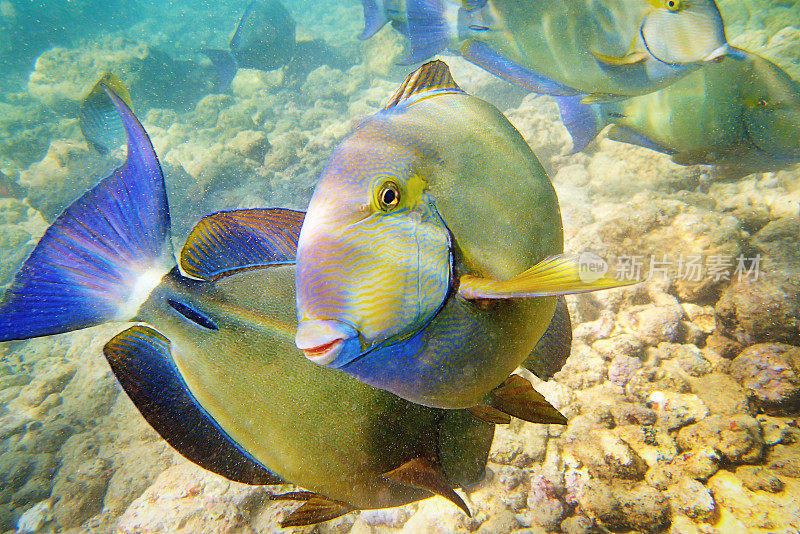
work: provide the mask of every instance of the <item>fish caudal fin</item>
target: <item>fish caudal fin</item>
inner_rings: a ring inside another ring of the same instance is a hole
[[[532,372],[539,378],[543,380],[548,380],[563,367],[571,352],[572,332],[572,326],[568,308],[564,296],[559,296],[554,314],[548,327],[529,356],[521,365]]]
[[[132,108],[131,98],[126,88],[118,78],[112,73],[106,73],[98,81],[87,96],[82,101],[78,115],[80,129],[88,144],[98,152],[103,155],[118,148],[125,143],[126,135],[123,123],[111,98],[106,94],[104,86],[109,88],[117,94],[128,106]]]
[[[592,105],[582,103],[582,95],[575,95],[573,96],[556,96],[555,99],[558,105],[561,116],[562,122],[568,131],[572,139],[573,147],[571,153],[576,153],[586,148],[590,142],[596,138],[604,126],[600,116]]]
[[[128,320],[135,316],[141,304],[174,264],[170,239],[170,221],[164,179],[154,150],[144,129],[125,103],[112,90],[107,91],[120,115],[128,137],[128,160],[66,209],[47,230],[14,279],[0,304],[0,341],[29,338],[60,333],[96,325],[113,320]]]
[[[440,467],[427,458],[420,457],[408,461],[399,467],[381,476],[401,484],[426,490],[450,500],[465,512],[468,516],[472,517],[469,508],[460,496],[451,487]]]
[[[561,254],[548,257],[514,278],[502,281],[477,277],[467,274],[461,277],[458,290],[460,296],[468,300],[485,299],[527,298],[581,293],[636,284],[640,280],[619,280],[604,274],[600,275],[593,271],[584,271],[579,256]]]
[[[188,389],[172,359],[170,341],[154,329],[146,326],[134,326],[117,335],[104,346],[104,353],[112,369],[125,391],[148,422],[165,440],[186,458],[206,469],[238,482],[249,484],[280,484],[285,482],[243,451],[219,426],[198,402]]]
[[[450,40],[450,31],[446,18],[445,3],[440,0],[407,0],[406,4],[408,24],[408,35],[410,47],[410,53],[400,61],[400,65],[409,65],[423,61],[437,54],[447,48]]]
[[[479,419],[497,424],[507,424],[511,422],[510,415],[528,422],[547,424],[567,424],[567,419],[557,410],[539,393],[532,386],[529,381],[522,377],[514,374],[509,377],[489,394],[486,404],[470,408],[470,412]]]
[[[216,91],[224,91],[230,86],[238,70],[238,64],[234,56],[229,51],[217,49],[204,49],[199,51],[208,57],[214,67],[217,77]]]
[[[378,4],[377,0],[362,0],[363,13],[364,19],[364,29],[358,37],[359,40],[365,40],[370,38],[376,34],[389,20],[388,18]]]
[[[356,509],[347,504],[331,500],[313,492],[303,491],[297,491],[278,495],[271,495],[270,500],[281,500],[304,501],[303,505],[293,512],[280,523],[281,528],[285,528],[293,526],[303,526],[315,524],[334,519]]]

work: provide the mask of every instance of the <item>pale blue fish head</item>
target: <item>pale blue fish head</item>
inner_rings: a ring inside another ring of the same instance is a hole
[[[647,51],[656,59],[667,64],[682,64],[714,60],[726,55],[734,53],[734,49],[728,44],[722,17],[714,0],[646,0],[650,8],[640,27],[641,36]]]
[[[405,339],[422,329],[442,306],[449,292],[451,275],[450,234],[439,216],[428,192],[429,168],[436,157],[423,147],[410,132],[393,124],[394,115],[406,111],[384,110],[365,121],[337,148],[323,173],[312,197],[299,238],[297,256],[297,298],[299,323],[295,344],[315,363],[338,368],[376,347]]]

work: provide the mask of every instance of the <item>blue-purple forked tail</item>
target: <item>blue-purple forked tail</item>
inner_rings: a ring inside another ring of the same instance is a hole
[[[556,96],[554,97],[559,107],[562,121],[572,138],[573,144],[572,153],[576,153],[584,149],[591,141],[595,139],[605,125],[601,120],[599,115],[595,110],[592,105],[583,103],[581,101],[585,95],[572,95],[568,96]]]
[[[128,160],[67,208],[47,230],[16,276],[0,303],[0,341],[29,338],[65,332],[116,320],[130,320],[160,279],[174,264],[170,239],[170,220],[164,181],[160,165],[147,133],[126,104],[111,89],[105,88],[123,121],[128,141]]]

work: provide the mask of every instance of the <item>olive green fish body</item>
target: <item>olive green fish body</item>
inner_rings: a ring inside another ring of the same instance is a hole
[[[193,395],[236,443],[274,473],[304,488],[362,509],[395,506],[430,496],[429,492],[397,484],[381,476],[415,457],[438,457],[446,425],[455,425],[463,438],[477,426],[483,429],[482,439],[451,442],[444,453],[453,466],[448,474],[458,484],[475,478],[476,459],[492,442],[486,425],[476,420],[465,426],[462,420],[470,414],[443,411],[412,404],[386,392],[367,386],[344,374],[314,365],[299,354],[293,343],[296,320],[294,308],[294,267],[290,266],[243,272],[212,283],[197,283],[169,274],[142,308],[138,319],[151,325],[170,340],[173,360]],[[166,303],[167,298],[187,303],[213,319],[219,330],[209,331],[194,327]]]

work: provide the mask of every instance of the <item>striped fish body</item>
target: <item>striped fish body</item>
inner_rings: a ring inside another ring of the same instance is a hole
[[[301,350],[327,339],[352,335],[337,351],[326,350],[323,358],[306,349],[306,355],[316,362],[339,368],[370,384],[422,404],[445,408],[474,407],[527,357],[553,317],[554,297],[497,301],[485,309],[478,303],[464,301],[453,290],[454,276],[464,273],[501,279],[511,278],[548,256],[563,252],[563,238],[559,205],[550,180],[522,137],[496,108],[461,91],[437,87],[408,96],[366,120],[337,148],[313,195],[298,244],[298,311],[301,321],[297,339]],[[379,209],[387,183],[395,185],[401,200],[389,211]]]
[[[472,39],[485,43],[497,54],[540,76],[584,94],[632,96],[648,93],[667,86],[697,67],[696,63],[710,58],[716,51],[725,49],[726,43],[722,20],[713,1],[699,2],[701,12],[681,20],[682,13],[670,13],[655,0],[570,0],[562,2],[535,2],[528,0],[490,0],[482,9],[489,14],[482,17],[493,22],[491,29],[476,32],[462,27],[461,38],[463,55],[483,67],[504,77],[492,60],[479,54],[473,55],[470,43]],[[637,60],[616,65],[603,62],[602,57],[622,59],[637,53]],[[653,28],[650,35],[643,33],[644,21],[653,16]],[[655,50],[663,55],[661,59],[652,54]],[[691,35],[688,45],[682,35]]]
[[[383,474],[415,457],[441,458],[446,473],[455,485],[473,481],[482,474],[494,429],[464,412],[443,411],[412,404],[391,394],[362,384],[350,376],[314,365],[299,354],[293,342],[296,323],[294,308],[294,265],[241,272],[213,282],[197,282],[171,272],[143,305],[137,319],[154,327],[170,340],[172,358],[187,386],[208,413],[242,449],[277,475],[306,489],[360,509],[396,506],[427,497],[431,493],[389,481]],[[184,303],[212,320],[218,329],[208,330],[190,322],[169,305],[168,300]]]

